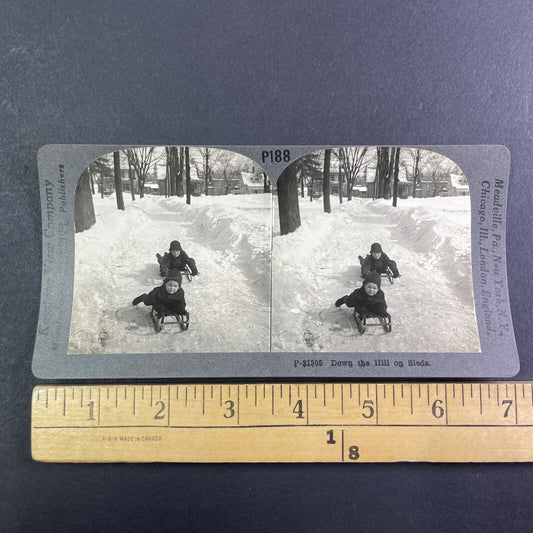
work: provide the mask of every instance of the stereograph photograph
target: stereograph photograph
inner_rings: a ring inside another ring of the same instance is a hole
[[[480,350],[473,298],[470,232],[471,208],[468,181],[457,164],[440,154],[423,149],[384,147],[339,147],[309,154],[288,165],[273,189],[265,172],[253,161],[234,152],[212,148],[144,147],[118,151],[95,160],[83,173],[77,186],[74,289],[68,353],[283,352],[327,351],[334,352],[475,352]]]
[[[272,346],[274,351],[323,350],[337,352],[480,352],[480,346],[475,313],[472,278],[470,189],[464,173],[454,161],[438,153],[417,148],[355,146],[329,149],[309,154],[292,163],[277,180],[277,191],[285,196],[275,206],[272,258],[272,313],[273,317]]]
[[[182,146],[71,147],[50,145],[39,153],[43,210],[43,284],[39,327],[35,347],[34,372],[48,376],[185,376],[501,376],[516,373],[518,365],[505,277],[505,210],[509,155],[504,147],[331,146],[286,148]]]
[[[270,283],[271,189],[265,173],[252,160],[231,151],[209,148],[169,147],[141,147],[114,152],[95,160],[82,174],[76,190],[75,229],[75,263],[72,314],[68,350],[69,354],[107,353],[262,352],[270,350]]]

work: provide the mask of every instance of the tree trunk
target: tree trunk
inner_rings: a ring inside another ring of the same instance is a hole
[[[390,199],[391,193],[391,181],[393,178],[394,170],[395,148],[389,148],[389,164],[387,173],[386,178],[386,185],[384,193],[385,194],[384,198]]]
[[[116,151],[118,152],[114,152],[114,168],[115,190],[117,205],[118,210],[125,210],[122,191],[122,184],[120,162],[120,152]]]
[[[131,164],[128,157],[128,175],[130,180],[130,184],[132,201],[135,201],[135,193],[134,188],[135,184],[134,177]]]
[[[397,207],[398,187],[399,164],[400,147],[396,147],[394,150],[394,169],[393,174],[394,172],[393,183],[393,207]]]
[[[205,195],[208,196],[208,186],[210,173],[209,162],[209,150],[210,149],[206,148],[205,155]]]
[[[178,151],[177,147],[170,147],[168,150],[168,163],[170,186],[170,196],[177,196],[178,166]]]
[[[75,208],[74,212],[75,228],[76,233],[89,229],[96,221],[90,185],[90,177],[87,171],[84,171],[77,184],[75,192]]]
[[[167,198],[169,197],[170,185],[170,178],[169,180],[170,172],[169,168],[170,164],[169,151],[169,147],[165,147],[166,164],[165,167],[165,197]]]
[[[299,196],[297,175],[294,169],[290,166],[283,171],[277,182],[278,196],[278,204],[280,224],[280,234],[284,235],[295,231],[301,224],[298,199]]]
[[[323,181],[323,205],[325,213],[331,213],[330,194],[330,171],[331,153],[331,149],[326,149],[325,152],[324,164]]]
[[[191,203],[191,187],[190,166],[190,162],[189,147],[185,147],[185,163],[186,185],[186,203],[190,205]]]
[[[184,147],[180,147],[179,164],[179,171],[177,179],[177,184],[176,188],[177,192],[177,195],[181,197],[184,195],[183,183],[184,169],[184,158],[185,160],[184,151]]]
[[[269,187],[266,173],[264,171],[262,172],[263,176],[263,189],[264,193],[268,193],[269,191]]]
[[[343,203],[342,192],[342,168],[339,159],[339,174],[338,178],[339,186],[339,204],[341,204]]]
[[[375,185],[375,198],[388,198],[387,190],[389,183],[390,160],[389,155],[389,147],[377,147],[377,161]]]
[[[415,165],[413,181],[413,198],[417,197],[416,196],[416,188],[418,183],[419,175],[420,150],[418,149],[417,149],[415,157]]]
[[[147,176],[143,173],[145,172],[137,172],[137,177],[139,185],[139,194],[140,198],[144,198],[144,188],[146,177]]]

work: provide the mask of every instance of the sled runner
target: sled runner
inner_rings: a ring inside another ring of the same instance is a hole
[[[192,272],[188,265],[186,265],[184,270],[180,271],[180,274],[184,277],[190,282],[192,281]]]
[[[361,335],[365,333],[367,327],[374,327],[378,326],[383,327],[386,333],[388,333],[392,331],[391,317],[388,313],[386,317],[382,317],[377,315],[364,315],[361,319],[356,311],[354,313],[354,317],[358,330]],[[370,323],[367,319],[371,319]]]
[[[390,284],[394,284],[394,279],[392,271],[389,266],[387,269],[385,273],[381,273],[381,277],[384,278],[388,278]]]
[[[186,316],[174,314],[166,314],[159,315],[153,308],[150,312],[150,316],[153,323],[155,332],[158,333],[163,329],[163,323],[172,324],[179,324],[181,330],[187,330],[189,326],[189,316],[188,312]],[[165,322],[165,317],[174,317],[176,321]]]
[[[394,279],[392,270],[388,266],[386,270],[387,271],[380,273],[382,279],[383,278],[387,278],[390,283],[390,284],[394,284]],[[358,258],[359,262],[361,266],[362,267],[364,259],[363,256],[359,255]]]

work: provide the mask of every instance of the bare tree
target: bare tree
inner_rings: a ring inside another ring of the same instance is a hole
[[[135,184],[134,173],[130,162],[128,158],[128,174],[130,181],[130,188],[132,199],[132,201],[135,201]]]
[[[190,205],[191,203],[191,186],[190,163],[190,158],[189,147],[185,147],[184,154],[185,152],[185,165],[186,187],[186,203]]]
[[[324,212],[331,213],[330,194],[330,167],[331,155],[332,149],[326,149],[324,159],[323,185],[323,200]]]
[[[421,152],[420,148],[415,150],[414,161],[413,184],[413,193],[412,195],[414,199],[416,196],[416,191],[419,183],[420,177],[420,162]]]
[[[156,151],[155,147],[140,147],[142,148],[127,149],[126,152],[129,164],[133,167],[137,176],[139,187],[139,194],[142,199],[144,196],[144,186],[150,169],[160,161],[165,154],[165,151]]]
[[[117,208],[120,210],[125,210],[122,191],[122,179],[120,163],[120,153],[121,152],[117,151],[113,153],[114,158],[115,190],[116,199],[117,203]]]
[[[352,196],[352,191],[355,180],[361,169],[368,165],[369,161],[365,159],[368,149],[368,147],[344,147],[338,149],[335,154],[339,160],[340,166],[343,169],[347,187],[347,200],[351,202]]]
[[[184,195],[183,180],[185,169],[185,151],[184,147],[179,147],[179,167],[176,186],[177,195],[181,197]]]
[[[343,204],[343,196],[342,192],[343,178],[342,166],[339,158],[337,153],[338,167],[338,183],[339,191],[338,189],[339,200],[339,204]]]
[[[239,182],[238,170],[232,153],[228,151],[221,151],[221,152],[217,160],[216,169],[217,170],[223,192],[223,194],[229,194]]]
[[[178,147],[174,146],[169,147],[165,147],[166,159],[166,180],[167,184],[166,189],[167,196],[176,196],[178,193],[178,186],[180,165],[179,158]]]
[[[441,156],[439,158],[439,154],[435,154],[436,157],[432,158],[429,175],[432,183],[432,196],[435,197],[446,191],[448,186],[448,180],[450,173],[451,162],[447,159]]]
[[[393,173],[393,206],[396,207],[397,205],[398,190],[399,172],[400,147],[396,147],[392,149],[394,154]],[[391,158],[392,161],[392,155]]]
[[[377,147],[377,156],[376,173],[374,191],[374,199],[379,198],[383,198],[388,199],[390,196],[390,181],[394,166],[394,156],[391,157],[391,152],[392,148],[388,147]]]
[[[191,157],[191,161],[197,172],[198,176],[203,178],[205,195],[208,195],[209,186],[212,185],[212,171],[216,164],[221,154],[222,150],[206,147],[204,148],[199,148],[195,150],[199,157]]]

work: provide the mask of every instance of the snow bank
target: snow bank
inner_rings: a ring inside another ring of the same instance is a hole
[[[450,282],[458,285],[459,295],[468,295],[469,302],[472,289],[471,268],[471,236],[470,227],[471,219],[470,196],[446,197],[400,200],[397,207],[392,206],[390,200],[368,201],[368,205],[372,211],[378,212],[395,226],[391,231],[391,237],[406,244],[412,252],[418,254],[420,262],[432,269],[437,269]]]

